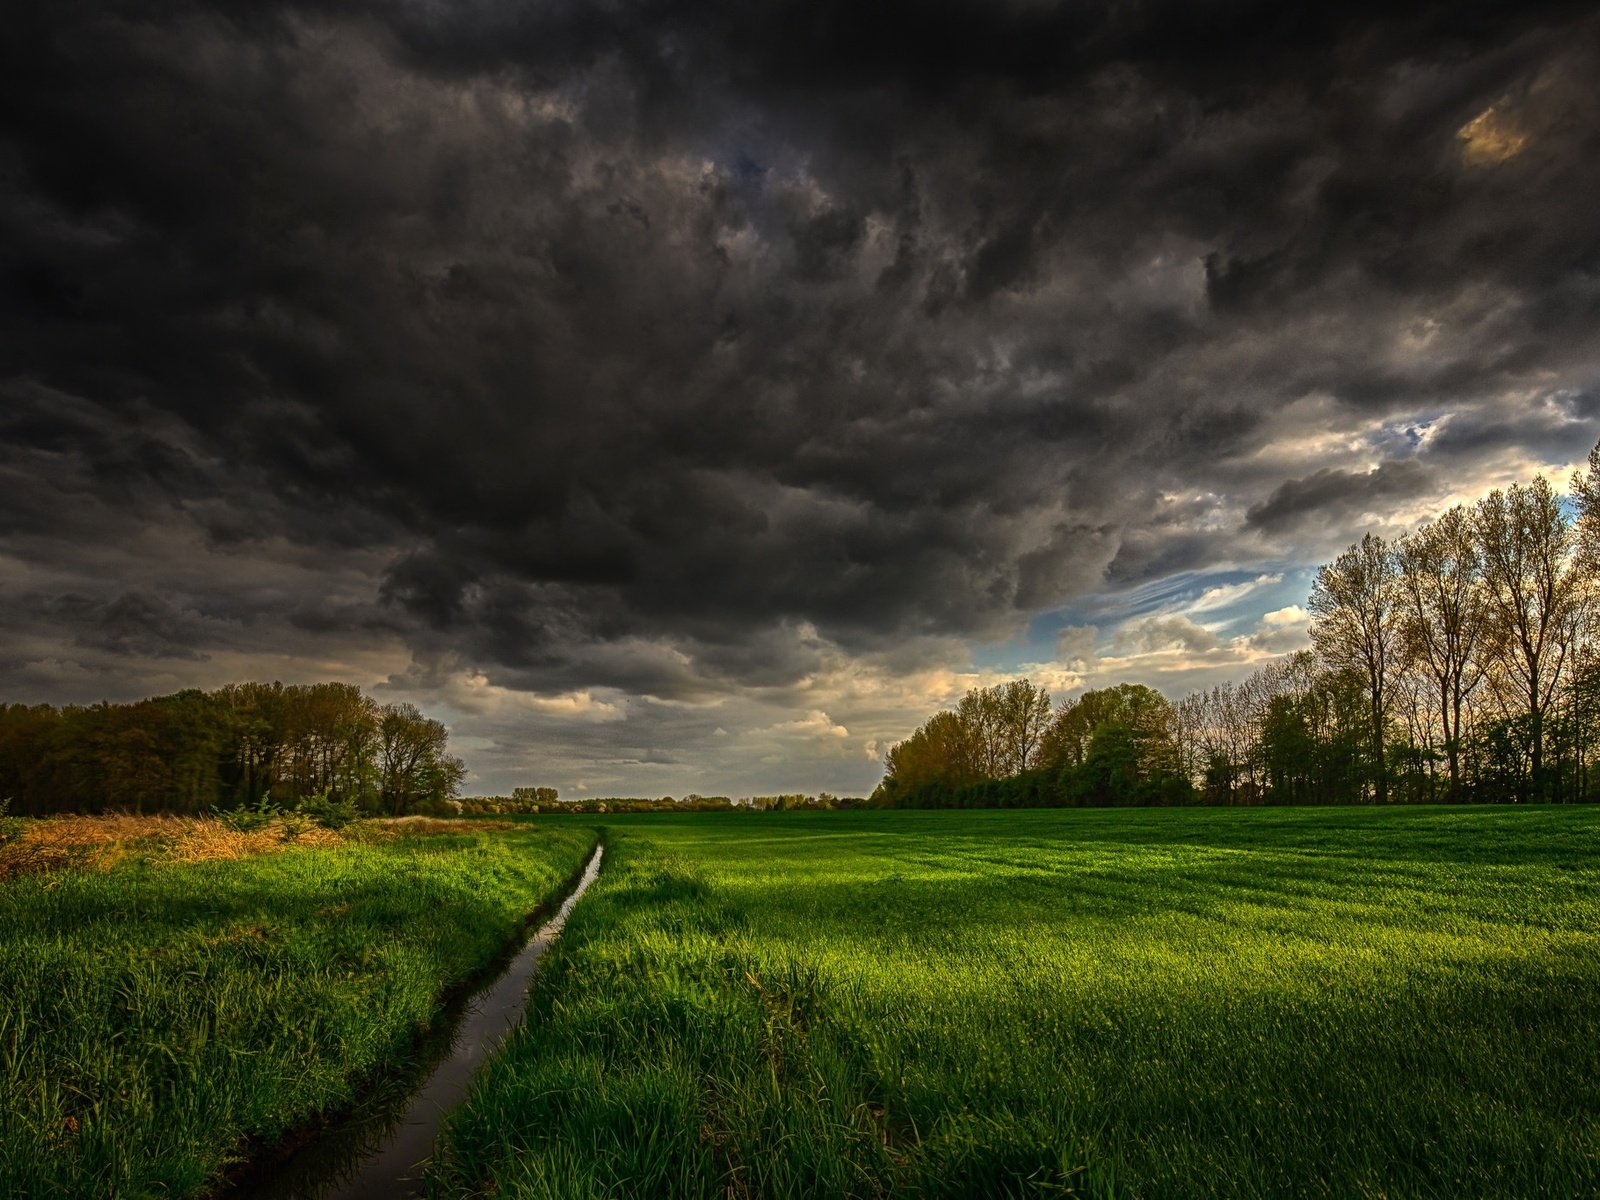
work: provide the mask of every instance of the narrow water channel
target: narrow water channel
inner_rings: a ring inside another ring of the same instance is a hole
[[[419,1066],[407,1075],[380,1083],[351,1113],[286,1158],[247,1173],[228,1194],[230,1200],[383,1200],[420,1195],[423,1165],[431,1155],[444,1115],[465,1097],[476,1069],[492,1055],[507,1032],[522,1020],[529,988],[542,956],[561,931],[574,905],[597,877],[604,847],[597,846],[578,882],[554,915],[539,927],[501,971],[463,1001],[457,1002],[419,1049]]]

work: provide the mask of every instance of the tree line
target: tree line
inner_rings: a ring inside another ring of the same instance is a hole
[[[1315,575],[1309,601],[1311,648],[1263,667],[1244,680],[1189,694],[1175,703],[1145,685],[1127,684],[1088,692],[1060,706],[1027,679],[970,691],[955,709],[940,712],[886,753],[886,776],[872,800],[883,807],[931,807],[1205,803],[1588,802],[1600,799],[1593,744],[1600,721],[1600,448],[1598,443],[1564,497],[1542,476],[1492,492],[1474,505],[1459,505],[1392,541],[1369,532]]]
[[[838,796],[825,792],[813,795],[800,793],[750,796],[737,798],[690,793],[682,797],[593,797],[559,800],[555,789],[543,788],[536,790],[546,794],[542,803],[527,804],[517,797],[534,790],[518,788],[512,797],[494,796],[470,797],[447,801],[449,810],[464,815],[499,813],[520,813],[584,815],[634,813],[812,812],[868,807],[866,798]]]
[[[380,704],[354,685],[339,683],[300,685],[249,682],[207,691],[193,689],[131,703],[70,706],[0,704],[0,798],[9,798],[12,813],[39,815],[61,812],[197,812],[270,802],[287,806],[320,796],[352,805],[365,813],[393,815],[436,808],[458,793],[466,772],[461,760],[447,753],[448,729],[409,703]]]

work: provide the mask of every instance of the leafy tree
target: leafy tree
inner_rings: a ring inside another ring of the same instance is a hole
[[[1297,662],[1298,686],[1281,690],[1269,700],[1261,724],[1260,754],[1272,803],[1312,804],[1347,803],[1360,800],[1364,773],[1363,764],[1365,705],[1363,682],[1357,675],[1315,669],[1307,654]]]
[[[435,804],[456,793],[465,774],[463,763],[445,753],[449,730],[440,722],[424,716],[412,703],[396,703],[382,707],[378,725],[378,761],[381,799],[385,810],[397,815],[424,804]]]
[[[1502,671],[1498,681],[1519,698],[1526,723],[1529,774],[1532,796],[1543,796],[1545,723],[1563,676],[1572,663],[1593,601],[1592,575],[1580,557],[1577,534],[1546,478],[1538,475],[1532,483],[1495,491],[1480,502],[1475,512],[1489,613],[1487,648]]]
[[[1388,801],[1388,777],[1384,752],[1393,678],[1403,661],[1401,634],[1403,615],[1395,556],[1382,538],[1369,533],[1316,574],[1308,605],[1313,617],[1310,635],[1320,657],[1335,671],[1354,671],[1362,680],[1366,689],[1368,750],[1377,803]]]
[[[1170,704],[1155,690],[1141,684],[1122,684],[1109,688],[1089,691],[1061,708],[1042,738],[1039,755],[1040,764],[1057,770],[1081,767],[1088,759],[1096,732],[1102,725],[1121,725],[1136,731],[1141,744],[1171,749],[1175,759],[1174,720]]]
[[[1487,599],[1472,513],[1458,504],[1411,536],[1402,537],[1397,546],[1400,590],[1403,598],[1401,638],[1405,656],[1426,680],[1440,721],[1441,738],[1448,766],[1450,796],[1459,797],[1462,788],[1461,755],[1467,700],[1485,676],[1480,648],[1485,635]]]
[[[921,803],[931,803],[939,795],[983,781],[1001,779],[1032,769],[1038,762],[1051,707],[1050,695],[1024,678],[988,688],[969,689],[955,709],[938,712],[906,739],[891,746],[885,757],[886,772],[878,803],[910,804],[913,796]]]
[[[317,797],[339,808],[431,804],[457,790],[465,769],[444,751],[445,729],[408,707],[421,734],[422,753],[409,763],[393,758],[391,780],[400,786],[385,795],[378,757],[379,707],[356,686],[339,683],[285,686],[278,683],[240,683],[207,692],[191,689],[134,703],[65,707],[0,705],[0,794],[14,797],[18,813],[95,812],[108,810],[202,812],[218,808],[255,810],[268,795],[284,812]],[[405,740],[392,723],[396,752]]]
[[[1073,802],[1154,803],[1171,790],[1175,780],[1185,779],[1176,732],[1176,719],[1172,705],[1161,694],[1144,685],[1126,684],[1087,692],[1060,710],[1041,743],[1040,763],[1060,773],[1065,794]]]
[[[1004,775],[1014,775],[1028,771],[1037,766],[1042,740],[1051,718],[1052,703],[1048,692],[1026,679],[1019,679],[1000,686],[995,693],[996,719],[1003,743],[1002,754]]]

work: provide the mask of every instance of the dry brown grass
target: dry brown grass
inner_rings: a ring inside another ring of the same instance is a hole
[[[410,816],[369,820],[336,832],[312,825],[303,826],[291,838],[282,819],[250,831],[240,831],[211,816],[113,814],[100,816],[63,816],[18,822],[21,831],[7,840],[0,840],[0,879],[69,868],[106,869],[130,857],[182,862],[231,859],[303,847],[333,845],[345,840],[388,841],[401,837],[484,832],[514,828],[512,822]]]
[[[67,816],[27,821],[15,837],[0,843],[0,879],[21,874],[72,868],[103,869],[134,855],[165,861],[189,862],[240,858],[250,855],[303,847],[333,845],[343,840],[339,833],[317,827],[303,829],[290,839],[281,821],[250,831],[238,831],[212,817],[107,815],[103,816]]]
[[[513,822],[473,819],[438,818],[414,815],[410,816],[380,818],[366,823],[368,831],[379,836],[402,836],[469,833],[505,830],[515,827]]]

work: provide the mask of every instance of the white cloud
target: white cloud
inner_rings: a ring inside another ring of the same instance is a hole
[[[469,713],[502,715],[519,710],[551,717],[585,721],[617,721],[626,718],[626,705],[620,698],[604,700],[588,689],[545,695],[505,687],[492,683],[483,672],[464,671],[450,675],[442,689],[443,697],[453,708]]]
[[[757,730],[756,734],[775,734],[780,736],[810,738],[848,738],[850,733],[847,727],[834,721],[826,712],[820,709],[812,709],[800,718],[782,722]]]
[[[1215,611],[1237,603],[1258,590],[1282,583],[1283,574],[1261,574],[1254,579],[1233,584],[1219,585],[1205,589],[1197,599],[1177,610],[1182,613],[1194,613]]]
[[[1290,605],[1283,608],[1267,612],[1261,617],[1261,621],[1264,625],[1281,627],[1307,623],[1309,615],[1305,609],[1299,605]]]
[[[1057,660],[1077,670],[1082,670],[1094,661],[1098,631],[1094,626],[1066,626],[1057,633],[1055,652]]]
[[[1214,632],[1182,615],[1150,617],[1124,626],[1113,637],[1113,646],[1118,653],[1127,658],[1172,651],[1201,652],[1217,648],[1218,640]]]

